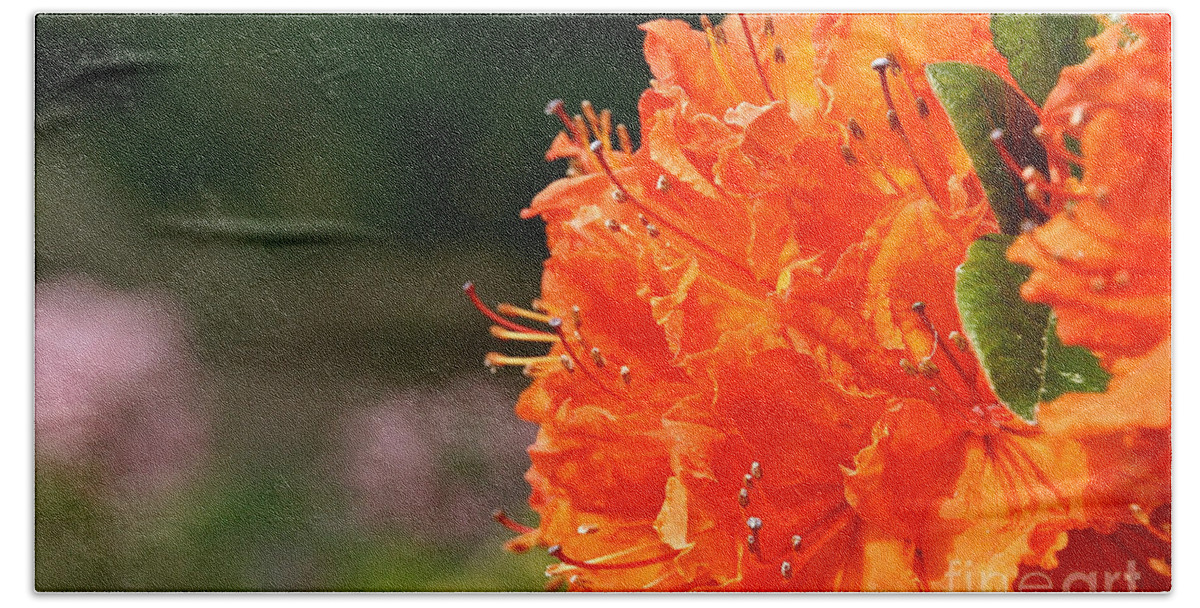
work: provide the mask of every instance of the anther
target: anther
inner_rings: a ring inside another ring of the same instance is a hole
[[[631,381],[631,372],[628,366],[622,366],[620,369],[620,375],[625,384],[629,385]]]
[[[1069,116],[1069,124],[1073,127],[1080,126],[1084,120],[1084,109],[1082,105],[1076,105]]]
[[[785,53],[780,45],[775,45],[773,53],[773,59],[775,63],[780,64],[785,64],[786,60]]]
[[[605,220],[604,224],[606,228],[613,232],[620,232],[620,224],[617,220],[609,218]]]
[[[914,366],[907,358],[902,358],[899,362],[899,366],[904,372],[910,376],[917,376],[919,372],[916,366]]]
[[[775,30],[773,17],[767,15],[764,19],[763,28],[763,32],[765,36],[775,36]]]
[[[574,304],[571,308],[572,318],[573,322],[576,327],[582,327],[581,311],[580,307]]]
[[[738,502],[740,506],[744,508],[748,506],[750,501],[749,498],[749,494],[747,488],[741,488],[738,493]]]
[[[574,372],[574,363],[572,359],[565,353],[560,355],[559,359],[562,366],[569,372]]]
[[[1112,278],[1114,284],[1118,287],[1126,287],[1130,282],[1130,273],[1126,270],[1122,269],[1115,273]]]
[[[762,467],[760,463],[756,461],[752,462],[750,467],[750,471],[752,475],[755,479],[761,479],[763,475]]]
[[[866,133],[855,118],[849,118],[847,125],[849,130],[853,137],[860,140],[865,139]]]
[[[849,165],[853,165],[857,163],[857,156],[851,147],[847,144],[842,144],[840,147],[840,151],[845,162]]]
[[[929,116],[930,112],[928,105],[924,98],[917,96],[915,103],[918,114],[921,118],[926,118]]]
[[[937,365],[932,362],[929,358],[923,358],[918,365],[918,370],[925,378],[931,378],[937,375],[940,371]]]
[[[1036,201],[1042,198],[1041,191],[1036,182],[1029,181],[1025,184],[1024,189],[1025,196],[1032,201]]]
[[[887,119],[889,123],[889,127],[894,131],[902,131],[902,126],[899,120],[897,112],[893,109],[889,109],[887,112]]]
[[[719,46],[723,46],[727,44],[727,38],[724,29],[723,25],[713,27],[713,31],[714,37],[716,41]]]
[[[898,74],[902,72],[901,67],[894,53],[889,52],[886,56],[889,66],[894,74]]]
[[[670,182],[665,174],[659,176],[656,182],[656,189],[661,192],[667,192],[670,188]]]
[[[753,487],[753,477],[750,473],[746,473],[743,478],[745,487],[752,489]]]
[[[1020,176],[1023,181],[1027,182],[1031,181],[1040,176],[1038,170],[1034,167],[1030,165],[1025,167],[1021,172]]]
[[[1040,124],[1038,124],[1031,129],[1031,133],[1035,138],[1039,139],[1043,139],[1046,134],[1046,130],[1044,126]]]
[[[799,535],[793,535],[791,539],[791,546],[792,550],[797,552],[800,551],[802,544],[802,537]]]
[[[593,524],[583,524],[577,527],[577,533],[581,535],[593,534],[599,530],[599,527]]]
[[[959,331],[952,331],[948,334],[948,338],[953,342],[960,351],[964,352],[969,348],[969,343],[965,336],[963,336]]]
[[[645,227],[651,224],[650,220],[643,214],[639,213],[637,217],[640,223]]]
[[[761,519],[757,517],[749,517],[746,522],[748,529],[756,533],[762,529],[763,523]]]
[[[660,233],[659,229],[653,224],[646,224],[645,228],[646,228],[648,235],[653,238],[657,238]]]
[[[756,534],[748,534],[747,537],[747,544],[750,551],[756,555],[760,553],[760,548]]]
[[[621,189],[611,191],[611,197],[613,201],[619,203],[628,199],[625,194]]]
[[[989,134],[989,139],[993,142],[998,142],[1002,140],[1004,133],[1002,129],[997,128],[992,130]]]
[[[592,347],[590,351],[591,356],[596,366],[601,368],[605,366],[605,360],[598,347]]]
[[[785,561],[781,563],[780,571],[781,575],[784,579],[790,579],[792,575],[792,566],[790,562]]]
[[[882,57],[874,60],[870,65],[871,69],[881,72],[885,70],[889,67],[890,63],[888,57]]]
[[[911,306],[912,310],[919,315],[924,315],[925,310],[926,306],[924,302],[920,301],[916,301]]]

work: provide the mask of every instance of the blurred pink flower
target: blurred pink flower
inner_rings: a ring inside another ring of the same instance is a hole
[[[368,409],[349,413],[344,423],[346,451],[342,474],[357,517],[370,526],[395,528],[429,540],[465,540],[483,537],[496,532],[490,513],[496,508],[524,504],[520,481],[529,461],[523,450],[532,442],[536,429],[512,415],[512,396],[486,380],[461,378],[438,386],[412,389],[397,394]]]
[[[206,425],[196,411],[198,364],[192,356],[179,306],[161,294],[120,292],[85,279],[71,278],[37,285],[35,297],[35,446],[37,467],[68,467],[98,471],[106,490],[157,490],[193,472],[205,449]]]

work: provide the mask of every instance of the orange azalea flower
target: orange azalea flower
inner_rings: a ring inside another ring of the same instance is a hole
[[[1113,532],[1120,524],[1144,527],[1162,542],[1170,536],[1150,523],[1150,514],[1170,507],[1170,193],[1171,125],[1169,17],[1136,15],[1109,27],[1091,43],[1094,52],[1084,64],[1064,70],[1043,111],[1043,134],[1058,168],[1057,176],[1032,176],[1031,184],[1045,192],[1048,207],[1062,209],[1050,221],[1020,237],[1008,251],[1009,258],[1034,268],[1029,281],[1021,288],[1025,299],[1050,304],[1059,320],[1059,331],[1064,343],[1082,345],[1096,352],[1114,376],[1105,394],[1069,394],[1041,407],[1040,424],[1053,432],[1072,434],[1086,446],[1091,474],[1085,498],[1090,522],[1102,532]],[[1071,155],[1061,144],[1064,133],[1081,141],[1082,156]],[[1160,552],[1134,555],[1144,565],[1169,559]],[[1082,170],[1082,180],[1070,176],[1066,166],[1076,163]]]
[[[537,311],[506,306],[492,313],[497,337],[552,344],[545,357],[488,356],[489,365],[523,365],[534,381],[518,402],[518,414],[541,425],[528,476],[541,522],[532,530],[500,517],[521,534],[512,547],[546,546],[560,561],[548,573],[573,589],[707,589],[762,590],[955,589],[965,567],[988,569],[975,589],[1008,588],[1025,562],[1050,568],[1070,529],[1082,526],[1089,478],[1084,437],[1027,426],[1000,406],[961,336],[954,294],[955,270],[972,240],[997,229],[972,166],[921,75],[926,62],[956,60],[983,64],[1010,80],[1003,59],[992,46],[986,16],[786,16],[734,16],[698,32],[679,22],[646,23],[646,53],[656,80],[639,103],[644,146],[634,153],[623,130],[585,103],[582,116],[568,116],[559,101],[548,107],[566,126],[546,157],[569,159],[568,176],[537,196],[523,216],[544,218],[550,250]],[[514,322],[517,317],[550,326],[544,330]]]

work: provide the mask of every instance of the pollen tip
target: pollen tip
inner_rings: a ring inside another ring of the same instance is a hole
[[[791,539],[791,544],[793,551],[799,551],[801,547],[802,543],[802,537],[799,535],[793,535]]]
[[[557,557],[561,554],[562,550],[561,545],[555,545],[550,546],[547,550],[547,553],[552,556]]]
[[[790,579],[792,575],[792,566],[789,561],[785,561],[781,563],[780,571],[781,575],[784,579]]]
[[[544,111],[546,115],[552,115],[556,114],[560,110],[561,110],[564,104],[563,100],[559,99],[551,99],[546,105]]]
[[[592,152],[598,152],[601,148],[603,144],[600,140],[594,140],[589,146]]]
[[[761,530],[763,523],[761,518],[755,517],[749,517],[746,522],[747,528],[754,532]]]
[[[563,322],[561,318],[557,317],[553,317],[546,323],[552,328],[557,329],[561,327]]]
[[[890,66],[890,62],[887,57],[880,57],[871,62],[870,66],[872,70],[881,71],[886,69]]]
[[[989,135],[989,139],[994,142],[998,142],[1003,138],[1004,132],[1002,129],[996,128],[991,131]]]
[[[462,288],[464,292],[468,292],[472,290],[474,287],[474,285],[472,281],[468,281],[464,283]]]
[[[750,471],[754,478],[761,479],[763,475],[762,466],[758,461],[751,462]]]
[[[918,301],[913,303],[911,307],[914,312],[920,313],[924,312],[926,306],[924,302]]]

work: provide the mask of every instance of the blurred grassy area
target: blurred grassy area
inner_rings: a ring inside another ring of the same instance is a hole
[[[541,112],[548,98],[563,98],[571,108],[584,98],[613,109],[615,119],[636,127],[636,100],[650,77],[641,56],[640,16],[497,16],[39,15],[36,24],[35,274],[38,281],[83,274],[117,289],[158,289],[185,304],[214,425],[211,461],[197,484],[150,506],[115,503],[88,473],[40,467],[37,477],[36,585],[46,589],[541,589],[544,555],[511,556],[501,551],[503,533],[485,520],[474,537],[441,543],[419,540],[402,526],[382,532],[354,522],[328,471],[327,454],[338,449],[337,421],[344,410],[373,404],[392,391],[482,372],[482,356],[496,345],[459,291],[463,282],[474,278],[488,301],[526,302],[537,295],[545,247],[541,223],[519,221],[517,212],[564,168],[543,162],[541,154],[559,128]],[[509,485],[506,508],[518,507],[527,493],[521,464],[498,473]],[[502,374],[493,381],[515,400],[524,378]],[[465,467],[463,475],[484,475],[482,467]]]

